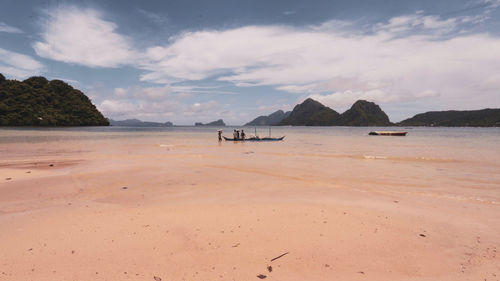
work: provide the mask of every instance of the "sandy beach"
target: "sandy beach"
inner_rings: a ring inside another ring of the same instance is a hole
[[[500,145],[494,141],[496,135],[473,142],[456,138],[427,140],[416,132],[404,138],[361,137],[289,131],[283,143],[217,143],[215,132],[146,132],[140,133],[59,131],[1,130],[0,137],[0,210],[0,280],[336,280],[500,280]]]

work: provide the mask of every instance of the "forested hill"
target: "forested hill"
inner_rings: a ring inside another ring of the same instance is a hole
[[[456,111],[457,110],[444,111],[437,111],[418,114],[411,118],[402,121],[397,125],[404,126],[434,126],[457,127],[455,126],[464,127],[500,127],[500,109],[484,109],[480,110]]]
[[[32,77],[23,81],[12,80],[8,80],[0,73],[0,126],[108,126],[109,122],[96,108],[85,94],[62,81],[58,80],[49,81],[43,77]]]

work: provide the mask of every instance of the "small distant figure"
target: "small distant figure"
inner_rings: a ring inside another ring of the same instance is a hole
[[[245,135],[243,128],[241,131],[241,139],[244,140],[245,140],[246,134]]]
[[[222,141],[222,130],[218,130],[218,141]]]
[[[238,130],[236,130],[236,139],[239,140],[240,138],[240,131]]]
[[[233,139],[236,140],[237,138],[237,132],[235,129],[233,132]]]

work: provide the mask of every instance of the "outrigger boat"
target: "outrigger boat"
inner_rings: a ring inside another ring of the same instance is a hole
[[[399,131],[373,131],[369,133],[369,135],[373,135],[388,136],[406,136],[407,132]]]
[[[224,140],[227,141],[281,141],[286,137],[284,136],[276,138],[272,137],[271,136],[271,127],[269,127],[269,136],[267,137],[260,137],[257,135],[257,131],[255,126],[255,136],[252,136],[247,138],[241,139],[243,138],[230,138],[223,136]]]
[[[227,141],[279,141],[283,140],[285,136],[279,137],[280,138],[264,137],[263,138],[257,137],[253,137],[242,139],[241,138],[239,139],[230,138],[223,136],[223,138]]]

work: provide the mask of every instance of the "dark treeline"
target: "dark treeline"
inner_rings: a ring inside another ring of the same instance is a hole
[[[105,126],[110,125],[108,121],[96,108],[85,94],[62,81],[58,80],[49,81],[43,77],[32,77],[23,81],[12,80],[8,80],[0,73],[0,126]]]

